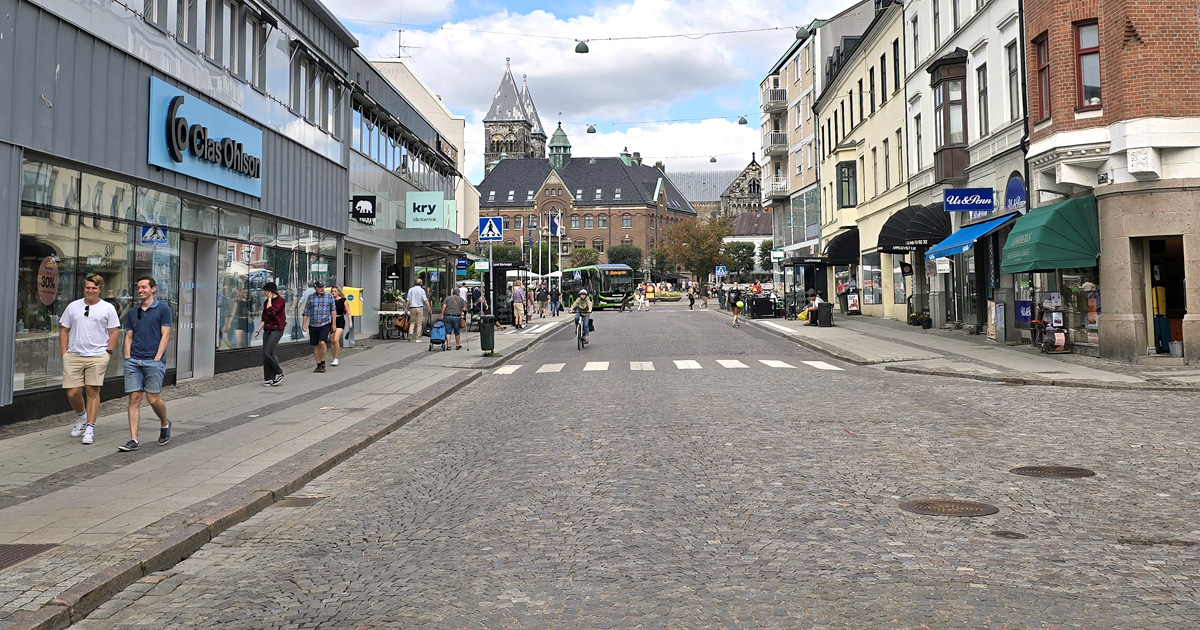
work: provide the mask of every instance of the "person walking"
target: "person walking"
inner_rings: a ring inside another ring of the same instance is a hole
[[[330,366],[337,366],[339,362],[340,346],[343,335],[352,327],[352,317],[348,317],[347,302],[346,298],[339,287],[335,286],[329,289],[334,298],[335,302],[335,315],[331,338],[331,352],[333,356]]]
[[[513,284],[512,297],[514,325],[517,330],[521,330],[524,328],[525,320],[526,295],[521,280],[515,280]]]
[[[701,283],[699,287],[701,302],[701,310],[708,310],[709,286],[707,283]]]
[[[418,278],[415,284],[407,293],[408,312],[410,321],[410,336],[414,342],[420,343],[426,314],[430,312],[429,298],[423,286],[423,281]]]
[[[331,332],[336,305],[332,295],[326,292],[322,282],[318,281],[313,284],[314,294],[309,297],[305,305],[303,316],[302,325],[309,332],[309,342],[314,348],[314,357],[317,364],[313,372],[322,373],[326,372],[325,360],[327,351],[327,346],[331,337]]]
[[[561,291],[557,285],[552,285],[549,291],[550,305],[551,317],[557,317],[557,316],[561,310]]]
[[[735,282],[729,292],[727,302],[730,306],[733,317],[732,327],[740,327],[739,320],[739,315],[741,310],[742,298],[742,291],[739,287],[738,283]]]
[[[544,283],[540,284],[536,293],[536,298],[538,306],[538,311],[541,317],[545,319],[549,300],[549,293]]]
[[[105,281],[100,275],[88,275],[84,283],[84,297],[68,304],[60,319],[59,339],[63,365],[62,388],[67,390],[67,397],[77,417],[70,436],[81,439],[84,445],[93,444],[95,424],[99,414],[101,388],[110,358],[117,344],[120,322],[116,309],[110,303],[99,299]]]
[[[693,289],[689,288],[687,292],[689,303],[689,310],[694,310],[695,301],[695,293]]]
[[[462,318],[467,307],[466,301],[455,291],[451,291],[449,295],[444,299],[441,311],[441,318],[446,327],[447,337],[447,344],[449,335],[453,334],[455,341],[455,351],[462,348],[460,337]]]
[[[156,300],[156,281],[151,277],[138,278],[136,289],[140,304],[125,315],[124,365],[125,392],[129,395],[128,406],[128,420],[131,439],[117,449],[123,452],[138,450],[140,444],[138,439],[141,407],[143,396],[160,421],[158,444],[165,445],[170,441],[171,429],[166,407],[160,396],[166,369],[165,355],[173,322],[171,309],[166,303]]]
[[[256,340],[265,329],[263,344],[264,386],[276,386],[282,381],[284,375],[278,358],[275,353],[286,328],[286,305],[285,300],[278,292],[277,285],[273,282],[268,282],[263,285],[262,289],[266,297],[262,311],[260,324],[254,334]]]

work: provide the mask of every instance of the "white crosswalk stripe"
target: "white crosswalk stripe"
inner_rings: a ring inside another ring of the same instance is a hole
[[[787,333],[794,332],[787,327],[777,323],[768,321],[758,321],[758,323],[763,326],[768,326],[780,331]]]
[[[750,367],[740,361],[736,360],[716,360],[719,364],[726,368],[747,368]]]
[[[630,367],[631,371],[653,371],[655,370],[653,362],[631,362]]]
[[[792,368],[796,367],[785,362],[776,360],[762,360],[758,360],[765,365],[775,368]]]
[[[703,368],[697,361],[691,360],[675,360],[674,362],[677,368],[682,370],[701,369]]]
[[[609,362],[588,362],[583,369],[583,371],[607,371],[609,366]]]
[[[560,372],[565,365],[565,363],[552,363],[550,364],[546,364],[540,367],[537,371],[537,373],[553,373]]]
[[[802,361],[802,363],[821,370],[827,370],[844,371],[843,369],[822,361]]]
[[[512,374],[518,370],[522,365],[508,365],[498,368],[493,374],[505,375]]]

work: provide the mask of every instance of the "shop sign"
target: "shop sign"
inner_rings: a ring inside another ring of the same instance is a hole
[[[456,261],[456,269],[463,270],[467,270],[469,266],[469,260],[466,258],[458,258]]]
[[[950,258],[945,257],[935,259],[936,269],[937,274],[947,274],[951,272],[951,265]]]
[[[966,188],[964,189],[947,189],[944,194],[944,210],[948,212],[990,212],[993,208],[994,191],[990,188]]]
[[[899,265],[901,272],[901,276],[913,276],[913,266],[909,263],[905,262],[901,262]]]
[[[261,197],[261,163],[263,131],[155,77],[151,77],[148,125],[148,163],[256,197]]]
[[[328,272],[328,262],[316,262],[311,264],[310,265],[310,273],[324,274]]]
[[[439,135],[437,142],[439,152],[444,156],[450,159],[451,162],[457,163],[458,157],[457,150],[443,138]]]
[[[1019,300],[1015,302],[1016,309],[1014,316],[1014,322],[1028,324],[1032,318],[1032,302],[1028,300]]]
[[[771,261],[782,261],[785,257],[785,253],[783,249],[771,249]]]
[[[42,260],[38,273],[38,281],[37,287],[39,298],[43,305],[49,306],[56,300],[59,286],[59,261],[53,256],[47,256]]]
[[[1014,212],[1019,212],[1023,214],[1027,211],[1027,191],[1024,180],[1019,176],[1014,174],[1008,181],[1005,191],[1005,211],[1009,213]]]
[[[444,224],[444,192],[407,192],[406,197],[406,228],[425,229],[441,229]]]
[[[491,271],[491,262],[487,260],[477,260],[475,263],[475,271],[479,272]]]
[[[352,205],[351,216],[355,221],[369,225],[374,225],[376,220],[377,197],[372,195],[364,195],[362,196],[353,196],[351,200]]]

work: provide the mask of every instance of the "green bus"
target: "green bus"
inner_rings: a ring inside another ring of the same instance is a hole
[[[569,308],[580,290],[586,289],[592,299],[594,309],[601,310],[608,308],[621,308],[628,305],[634,291],[634,271],[630,266],[622,264],[599,264],[562,270],[561,281],[564,308]]]

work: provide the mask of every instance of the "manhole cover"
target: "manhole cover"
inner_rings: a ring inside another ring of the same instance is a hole
[[[1000,530],[991,532],[995,536],[1006,539],[1014,540],[1027,539],[1027,535],[1022,534],[1018,532]]]
[[[272,507],[301,507],[314,505],[316,503],[326,497],[322,496],[313,496],[309,497],[288,497],[277,502]]]
[[[0,569],[7,568],[57,546],[56,544],[0,544]]]
[[[1095,476],[1094,471],[1088,469],[1076,467],[1056,466],[1029,466],[1011,469],[1010,473],[1026,476],[1049,478],[1077,478]]]
[[[976,517],[989,515],[997,513],[999,509],[994,506],[969,501],[955,500],[925,499],[902,503],[898,506],[904,510],[922,515],[964,517]]]

